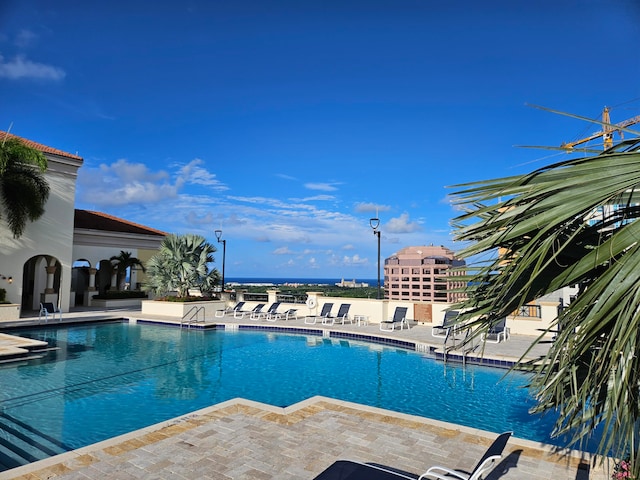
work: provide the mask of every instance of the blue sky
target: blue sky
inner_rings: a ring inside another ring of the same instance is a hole
[[[101,211],[172,233],[199,233],[215,243],[214,230],[221,228],[227,241],[226,276],[376,278],[377,246],[368,218],[380,215],[383,259],[405,246],[439,244],[455,249],[449,222],[456,214],[447,197],[450,185],[522,173],[563,158],[567,154],[513,147],[517,145],[558,145],[598,131],[599,126],[532,108],[533,104],[598,119],[604,106],[610,106],[613,123],[640,114],[640,4],[635,0],[587,1],[517,1],[345,0],[119,1],[99,2],[28,0],[0,1],[0,129],[84,157],[77,184],[76,207]]]

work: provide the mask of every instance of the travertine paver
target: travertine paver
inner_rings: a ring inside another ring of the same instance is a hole
[[[438,464],[465,469],[473,467],[496,435],[460,426],[324,398],[317,397],[286,410],[242,400],[233,400],[205,410],[70,453],[0,474],[0,479],[38,479],[51,478],[70,480],[93,478],[128,479],[231,479],[240,480],[311,479],[335,461],[342,458],[381,463],[419,474],[431,465]],[[508,444],[503,460],[487,478],[495,480],[604,479],[608,476],[600,469],[589,469],[588,460],[575,457],[563,460],[536,443],[514,438]]]

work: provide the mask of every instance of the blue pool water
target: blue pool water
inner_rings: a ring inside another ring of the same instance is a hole
[[[516,436],[548,443],[557,442],[550,437],[553,419],[530,415],[528,411],[534,402],[524,387],[528,378],[523,374],[511,374],[505,378],[505,371],[485,367],[445,364],[415,352],[357,342],[283,333],[206,331],[162,326],[111,323],[106,324],[22,331],[20,335],[47,341],[59,348],[40,360],[0,368],[0,462],[11,467],[10,454],[2,452],[2,436],[21,427],[58,445],[60,449],[74,449],[230,399],[240,397],[279,406],[288,406],[317,394],[497,432],[513,430]],[[14,440],[5,437],[4,444],[16,444]],[[38,452],[30,461],[40,458]]]

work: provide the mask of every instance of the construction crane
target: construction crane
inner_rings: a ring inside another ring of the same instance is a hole
[[[638,123],[640,123],[640,115],[626,120],[612,126],[610,119],[609,108],[605,106],[602,113],[602,122],[603,127],[601,131],[595,133],[587,137],[573,142],[564,143],[559,146],[568,152],[572,151],[575,146],[588,142],[602,136],[604,150],[610,149],[613,145],[613,135],[616,131],[623,139],[623,133],[622,129]]]

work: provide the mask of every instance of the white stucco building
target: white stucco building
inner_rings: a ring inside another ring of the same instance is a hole
[[[48,168],[44,176],[50,187],[50,192],[43,216],[37,222],[28,222],[22,237],[15,239],[9,229],[4,214],[0,220],[0,288],[7,290],[6,300],[19,305],[22,313],[38,310],[40,302],[54,302],[64,313],[77,303],[87,305],[90,293],[111,284],[112,274],[108,260],[122,251],[129,252],[144,263],[157,249],[166,233],[98,212],[91,212],[74,209],[77,174],[83,163],[81,157],[22,138],[17,137],[30,146],[43,152],[48,161]],[[0,139],[16,136],[5,132],[0,132]],[[134,287],[139,280],[133,271],[131,282]]]

